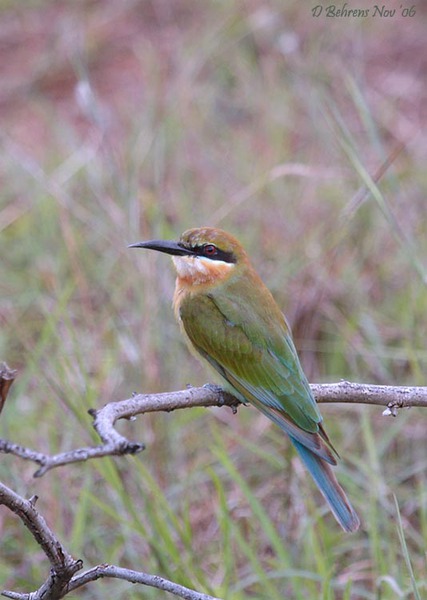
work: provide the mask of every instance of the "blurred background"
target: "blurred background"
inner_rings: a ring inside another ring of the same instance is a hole
[[[1,417],[0,437],[52,454],[97,442],[86,410],[141,392],[162,392],[205,383],[209,376],[187,352],[170,309],[175,276],[168,257],[126,249],[129,243],[155,238],[176,239],[186,228],[204,225],[226,228],[241,240],[290,321],[305,370],[311,381],[353,381],[401,385],[425,385],[427,362],[427,206],[426,201],[427,7],[424,1],[320,5],[322,14],[313,17],[313,5],[295,0],[192,0],[33,0],[24,4],[4,0],[0,5],[0,255],[0,358],[20,372]],[[9,455],[1,458],[0,479],[21,494],[40,496],[38,507],[69,551],[89,567],[104,562],[150,572],[224,599],[417,599],[426,595],[427,467],[426,417],[422,409],[403,410],[396,419],[382,417],[379,407],[322,406],[327,431],[343,458],[337,473],[362,518],[362,529],[352,536],[342,533],[280,431],[251,408],[189,411],[148,416],[118,426],[129,438],[146,442],[147,450],[139,456],[95,461],[50,472],[38,481],[32,477],[35,467]],[[0,587],[30,592],[47,577],[48,563],[18,519],[0,508]],[[167,594],[114,581],[99,581],[77,591],[73,598],[164,598]],[[368,10],[368,16],[336,15],[339,10]]]

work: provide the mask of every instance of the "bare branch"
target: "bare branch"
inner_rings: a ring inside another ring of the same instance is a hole
[[[99,410],[92,410],[88,411],[94,419],[93,426],[98,433],[103,443],[98,446],[82,448],[54,455],[46,455],[7,441],[0,439],[0,452],[13,454],[21,458],[35,462],[42,466],[34,473],[34,477],[41,477],[49,470],[56,467],[106,456],[133,454],[141,452],[146,447],[140,442],[132,442],[117,432],[114,426],[118,419],[131,419],[140,414],[151,412],[163,411],[170,412],[176,409],[193,407],[230,406],[234,411],[239,403],[238,400],[217,386],[208,385],[200,388],[192,388],[175,392],[160,394],[135,395],[131,398],[121,401],[109,403]]]
[[[69,583],[68,591],[72,591],[92,581],[102,578],[116,578],[128,581],[132,583],[138,583],[166,591],[186,600],[221,600],[218,598],[201,593],[158,576],[110,565],[104,564],[95,567],[73,578]]]
[[[427,407],[427,387],[415,386],[410,387],[364,384],[342,381],[338,383],[324,384],[311,384],[310,386],[318,403],[335,403],[340,402],[354,404],[367,404],[387,407],[383,414],[397,416],[397,410],[401,408],[418,407]]]
[[[0,482],[0,505],[5,505],[20,518],[44,552],[52,566],[48,579],[37,592],[31,595],[31,600],[62,598],[63,590],[76,572],[82,568],[82,562],[74,559],[62,546],[54,534],[47,525],[45,520],[38,512],[35,507],[37,496],[27,500]],[[15,592],[1,592],[5,596],[11,598],[30,598],[29,594],[22,595]]]
[[[0,482],[0,505],[5,505],[21,519],[43,551],[50,562],[51,568],[48,578],[37,591],[26,593],[4,590],[0,594],[7,598],[17,600],[58,600],[74,590],[100,578],[116,578],[156,588],[160,590],[167,591],[181,598],[188,600],[219,600],[219,599],[190,589],[158,576],[152,575],[137,571],[104,564],[93,568],[78,575],[74,575],[82,568],[82,560],[76,560],[67,552],[47,525],[45,520],[38,512],[35,507],[37,496],[27,500]]]
[[[138,394],[128,399],[107,404],[101,409],[88,411],[94,419],[93,425],[102,440],[102,444],[92,447],[81,448],[71,451],[50,456],[23,447],[4,440],[0,440],[0,452],[12,454],[37,463],[40,467],[35,474],[36,478],[44,475],[48,470],[67,464],[85,461],[89,459],[115,455],[135,454],[144,450],[144,444],[140,442],[132,442],[120,434],[114,427],[118,419],[132,419],[140,414],[196,407],[216,407],[227,406],[235,410],[240,402],[218,386],[207,385],[202,387],[160,394]],[[332,403],[369,404],[385,407],[383,414],[396,416],[398,409],[405,407],[427,407],[427,387],[405,387],[362,384],[343,381],[338,383],[310,385],[318,403]]]
[[[136,395],[124,401],[109,403],[99,410],[89,411],[94,419],[93,424],[103,443],[99,446],[82,448],[69,452],[51,456],[30,450],[0,439],[0,452],[8,452],[42,465],[35,475],[40,476],[50,469],[62,465],[108,455],[121,455],[140,452],[144,449],[143,443],[130,441],[116,431],[115,424],[120,419],[131,419],[140,414],[195,407],[229,406],[235,411],[239,403],[237,399],[216,386],[208,386],[161,394]],[[81,561],[73,559],[62,546],[35,507],[36,497],[26,500],[0,483],[0,504],[4,504],[19,516],[43,550],[51,565],[50,575],[38,591],[29,594],[3,590],[2,596],[17,600],[58,600],[77,588],[97,579],[108,577],[117,578],[167,591],[187,600],[219,600],[156,576],[109,565],[100,565],[80,574],[75,573],[83,567]],[[384,414],[396,415],[399,408],[415,406],[427,407],[427,387],[401,387],[351,383],[343,381],[339,383],[310,385],[318,402],[329,402],[360,403],[385,406]]]

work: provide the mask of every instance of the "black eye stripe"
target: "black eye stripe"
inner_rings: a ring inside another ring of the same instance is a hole
[[[217,247],[213,244],[203,244],[205,245],[196,246],[192,248],[193,252],[198,256],[210,258],[208,259],[213,260],[217,260],[229,263],[236,263],[236,259],[235,255],[231,252],[224,251]],[[215,247],[216,252],[211,251]]]

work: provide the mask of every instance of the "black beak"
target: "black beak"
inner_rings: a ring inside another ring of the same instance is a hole
[[[129,245],[128,248],[144,248],[156,250],[170,255],[182,256],[195,255],[195,253],[193,250],[186,248],[178,242],[171,241],[157,240],[150,240],[152,241],[141,242]]]

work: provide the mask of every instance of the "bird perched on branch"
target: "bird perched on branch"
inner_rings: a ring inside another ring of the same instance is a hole
[[[329,505],[336,519],[345,531],[356,531],[359,526],[359,519],[333,473],[332,466],[336,464],[336,453],[322,425],[322,418],[301,365],[285,318],[270,293],[253,268],[245,251],[239,242],[227,232],[213,228],[204,227],[185,231],[178,242],[157,240],[137,243],[129,247],[152,249],[171,255],[177,272],[176,284],[173,303],[175,314],[190,346],[219,373],[225,383],[224,387],[243,402],[252,404],[275,423],[287,434]]]

